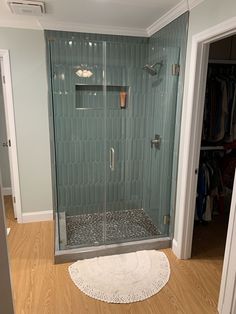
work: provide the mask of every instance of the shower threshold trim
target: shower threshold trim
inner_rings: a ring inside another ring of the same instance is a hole
[[[75,249],[55,251],[54,260],[55,264],[71,262],[83,259],[94,258],[94,257],[111,255],[128,253],[143,250],[161,249],[170,248],[172,241],[170,237],[161,237],[163,238],[152,239],[137,241],[106,245],[88,247]]]

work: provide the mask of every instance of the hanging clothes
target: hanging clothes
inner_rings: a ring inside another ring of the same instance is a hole
[[[202,140],[212,143],[223,142],[230,142],[236,139],[236,83],[235,66],[230,65],[209,64],[208,69],[208,76],[206,88],[205,107],[204,112],[203,127]]]
[[[200,222],[204,221],[208,221],[212,220],[212,215],[221,212],[223,204],[222,202],[224,194],[224,188],[220,163],[221,155],[211,151],[202,153],[202,159],[200,160],[199,169],[197,189],[196,208],[196,217]]]
[[[198,180],[197,189],[197,193],[196,206],[197,216],[199,220],[199,221],[203,221],[203,216],[206,210],[207,201],[207,197],[209,193],[210,185],[210,179],[209,170],[205,164],[204,163],[200,165],[199,170]]]

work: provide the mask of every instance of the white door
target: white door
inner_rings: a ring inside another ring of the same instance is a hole
[[[11,141],[10,132],[9,121],[7,103],[6,98],[5,77],[4,72],[3,61],[4,60],[0,59],[1,71],[1,82],[2,86],[1,86],[3,93],[3,98],[4,108],[0,108],[1,117],[0,121],[1,125],[0,130],[1,134],[0,135],[0,143],[1,157],[3,158],[1,167],[9,167],[10,165],[10,177],[11,185],[12,199],[14,211],[14,215],[16,219],[17,217],[17,213],[15,201],[15,194],[13,168],[13,163]],[[2,169],[2,173],[5,170],[7,173],[7,169]],[[5,113],[5,116],[1,115]]]
[[[0,305],[1,311],[1,313],[14,314],[14,307],[12,295],[11,283],[11,279],[9,265],[9,261],[7,244],[6,233],[5,214],[2,195],[1,172],[0,170],[0,249],[0,279],[1,277],[0,284],[1,306]]]
[[[220,314],[236,314],[236,174],[234,180],[234,184],[232,197],[228,229],[227,236],[225,253],[224,260],[222,276],[219,301],[218,309]]]

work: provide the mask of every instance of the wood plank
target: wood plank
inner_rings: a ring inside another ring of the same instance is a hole
[[[171,276],[169,282],[159,293],[145,301],[128,304],[110,304],[92,299],[81,292],[74,284],[69,277],[68,270],[69,263],[57,265],[53,264],[53,222],[44,222],[24,224],[17,224],[10,213],[7,212],[7,216],[10,220],[10,224],[12,229],[8,238],[9,242],[14,295],[16,314],[91,314],[173,314],[179,313],[194,314],[205,314],[217,313],[217,306],[221,274],[223,259],[222,254],[222,250],[216,250],[217,257],[213,253],[204,255],[202,251],[200,256],[194,256],[192,260],[183,261],[177,260],[170,249],[163,250],[168,257],[171,267]],[[9,212],[11,208],[11,200],[6,199],[6,207]]]

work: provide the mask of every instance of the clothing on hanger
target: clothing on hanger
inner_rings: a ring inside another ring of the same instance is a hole
[[[206,91],[204,115],[203,124],[203,128],[202,139],[208,142],[214,143],[222,141],[226,142],[230,142],[236,139],[236,74],[235,68],[230,65],[209,64]]]
[[[196,216],[199,221],[208,221],[212,220],[212,215],[221,212],[223,203],[221,201],[224,194],[224,186],[222,178],[222,174],[220,164],[220,154],[216,152],[208,151],[210,152],[202,152],[199,167],[198,182],[197,187],[196,210]]]

